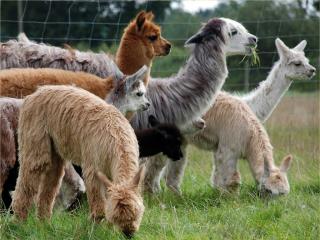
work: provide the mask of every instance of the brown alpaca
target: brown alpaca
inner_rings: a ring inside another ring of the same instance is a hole
[[[171,45],[168,41],[161,36],[161,28],[153,22],[154,16],[152,12],[141,11],[137,15],[135,19],[125,28],[116,56],[116,62],[122,72],[126,74],[131,74],[135,72],[139,69],[144,65],[148,66],[151,70],[152,60],[157,56],[165,56],[170,53]],[[146,87],[149,80],[150,71],[149,74],[145,76],[144,83]]]
[[[69,86],[43,86],[33,94],[26,97],[20,111],[19,128],[18,133],[20,169],[15,192],[14,191],[12,206],[15,214],[21,219],[25,219],[32,202],[36,200],[37,215],[41,218],[51,217],[54,200],[60,185],[66,160],[82,167],[91,216],[95,220],[105,216],[109,222],[119,227],[128,236],[138,230],[144,210],[143,200],[141,196],[140,182],[143,182],[144,167],[139,168],[138,159],[139,155],[137,139],[131,126],[122,114],[113,106],[106,103],[101,99],[84,90]],[[112,179],[112,183],[106,178]]]
[[[132,75],[128,76],[123,75],[118,69],[113,77],[111,76],[105,79],[83,72],[75,72],[57,69],[46,68],[42,69],[33,69],[29,68],[23,69],[16,69],[2,70],[0,73],[0,95],[9,97],[22,98],[35,92],[38,87],[42,85],[73,85],[84,89],[114,105],[123,113],[134,112],[140,109],[146,110],[149,105],[148,101],[144,95],[146,90],[142,82],[148,71],[147,67],[143,66],[141,69]]]

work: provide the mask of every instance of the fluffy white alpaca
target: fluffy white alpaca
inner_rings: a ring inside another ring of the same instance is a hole
[[[231,127],[223,127],[224,131],[219,130],[219,135],[215,130],[220,121],[227,125],[227,118],[216,118],[221,114],[219,110],[221,108],[217,105],[225,103],[220,98],[238,99],[238,102],[234,100],[230,102],[244,105],[248,104],[256,115],[260,121],[265,121],[270,115],[293,80],[306,79],[314,76],[315,68],[308,64],[308,60],[304,55],[303,50],[306,44],[306,40],[299,43],[295,48],[290,50],[280,39],[276,39],[276,44],[280,59],[274,66],[267,79],[259,85],[261,86],[248,95],[241,98],[229,95],[219,94],[217,102],[214,105],[207,113],[204,118],[207,124],[206,128],[192,138],[189,139],[189,143],[193,144],[202,149],[211,150],[216,151],[215,158],[216,172],[224,172],[219,170],[220,165],[229,165],[231,169],[223,173],[227,180],[223,184],[214,182],[214,185],[218,185],[221,188],[229,188],[232,181],[232,185],[240,185],[240,176],[237,172],[236,161],[239,157],[238,148],[234,149],[233,145],[238,138],[228,137],[233,135],[230,133],[233,131]],[[175,162],[169,161],[166,174],[166,182],[168,187],[174,191],[180,194],[180,186],[183,175],[186,159]],[[238,128],[242,130],[243,126],[239,123],[237,123]],[[224,140],[229,139],[222,144],[220,140]],[[232,111],[231,107],[225,111]],[[235,110],[235,114],[241,114]],[[239,182],[235,184],[235,179]],[[236,172],[237,174],[233,176]]]

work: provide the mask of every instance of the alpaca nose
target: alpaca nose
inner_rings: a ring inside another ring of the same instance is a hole
[[[310,77],[314,76],[314,75],[316,71],[316,69],[314,67],[310,69],[309,72],[308,76]]]
[[[249,43],[253,45],[256,45],[258,41],[258,38],[254,36],[253,37],[249,37]]]

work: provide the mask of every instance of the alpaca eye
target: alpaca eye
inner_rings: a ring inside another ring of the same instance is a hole
[[[297,66],[301,66],[301,62],[294,62],[294,65]]]
[[[154,36],[150,36],[148,37],[151,42],[155,41],[156,39],[157,41],[158,36],[156,35],[152,35]]]
[[[231,30],[231,36],[233,36],[237,34],[238,32],[238,31],[234,29],[235,30]]]
[[[135,94],[139,97],[143,96],[143,92],[138,92]]]

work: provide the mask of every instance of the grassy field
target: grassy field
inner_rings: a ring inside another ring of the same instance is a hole
[[[210,177],[212,166],[212,153],[200,151],[192,147],[189,150],[189,162],[182,188],[183,196],[179,198],[163,187],[164,191],[160,194],[152,196],[145,194],[145,201],[146,209],[140,230],[134,239],[319,239],[320,211],[320,206],[319,158],[320,154],[319,145],[319,93],[307,94],[299,94],[289,93],[266,124],[275,150],[275,158],[278,163],[285,154],[290,153],[295,157],[292,168],[289,172],[289,179],[291,186],[290,195],[270,200],[263,200],[257,196],[255,185],[245,161],[241,161],[240,166],[243,183],[240,196],[229,196],[221,195],[210,187]],[[25,223],[16,224],[10,215],[3,213],[0,218],[0,239],[47,239],[125,239],[122,235],[114,229],[103,224],[93,224],[88,218],[88,209],[85,204],[81,209],[71,213],[63,212],[55,212],[51,221],[43,222],[36,219],[33,213]]]

